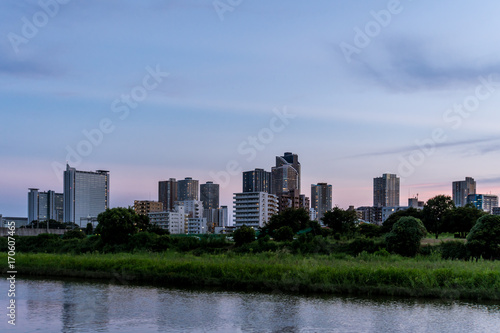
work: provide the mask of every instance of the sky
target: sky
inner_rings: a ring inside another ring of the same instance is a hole
[[[110,207],[128,207],[136,200],[158,200],[158,180],[191,177],[203,183],[213,181],[221,185],[221,205],[232,207],[233,193],[242,191],[242,172],[259,168],[270,171],[277,157],[288,151],[298,154],[302,170],[302,192],[309,196],[311,183],[326,182],[333,185],[333,204],[340,207],[373,205],[373,178],[392,172],[401,177],[401,206],[416,195],[424,201],[438,194],[451,195],[451,182],[473,176],[479,193],[500,194],[500,173],[498,166],[500,147],[500,39],[499,2],[408,0],[373,1],[155,0],[52,0],[30,1],[8,0],[0,2],[0,213],[4,216],[27,216],[27,188],[63,192],[62,176],[66,163],[83,171],[110,170]]]

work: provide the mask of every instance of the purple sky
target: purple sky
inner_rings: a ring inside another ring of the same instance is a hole
[[[461,1],[313,1],[123,1],[45,0],[45,8],[36,1],[9,0],[0,2],[0,214],[7,216],[27,216],[27,188],[62,191],[62,168],[67,161],[79,170],[110,170],[112,207],[133,205],[133,199],[157,199],[158,180],[192,177],[203,182],[219,179],[211,175],[236,170],[228,179],[221,179],[221,204],[232,207],[232,193],[241,191],[241,171],[262,168],[270,171],[276,156],[288,151],[298,154],[302,164],[302,191],[309,196],[311,183],[326,182],[333,185],[333,203],[341,207],[372,205],[372,179],[387,172],[401,175],[401,204],[406,204],[408,196],[417,194],[424,201],[436,194],[451,194],[451,181],[475,177],[479,193],[500,194],[499,151],[500,62],[499,3],[493,0],[477,3]]]

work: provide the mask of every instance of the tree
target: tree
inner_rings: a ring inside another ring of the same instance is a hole
[[[431,232],[435,234],[437,240],[439,235],[443,231],[444,223],[444,216],[451,210],[455,207],[453,200],[450,196],[438,195],[428,200],[424,206],[423,213],[423,222],[426,228]]]
[[[382,227],[378,225],[374,224],[367,223],[363,223],[358,226],[358,233],[368,238],[373,238],[381,236],[383,232],[382,231]]]
[[[301,208],[302,209],[287,209],[278,214],[272,216],[269,221],[265,226],[260,229],[261,232],[259,236],[269,235],[274,236],[274,232],[280,228],[286,226],[290,227],[294,234],[301,230],[311,227],[315,228],[315,224],[311,222],[309,218],[309,213],[305,209]]]
[[[471,229],[467,237],[466,247],[469,254],[476,259],[480,257],[492,259],[500,257],[500,216],[492,215],[485,215],[477,220],[476,224]]]
[[[411,257],[416,255],[420,247],[421,240],[425,236],[427,232],[421,220],[410,216],[406,217],[402,217],[394,224],[392,229],[386,236],[386,243],[389,251],[405,256]]]
[[[357,220],[358,220],[356,212],[352,210],[344,210],[338,207],[334,207],[331,211],[326,211],[322,219],[323,223],[329,227],[335,233],[346,233],[351,232],[355,230]]]
[[[275,229],[274,235],[274,239],[277,241],[292,241],[295,233],[293,231],[291,227],[287,226],[283,226],[276,230]]]
[[[136,226],[138,216],[132,208],[119,208],[108,209],[104,212],[99,214],[97,218],[99,223],[95,231],[96,234],[100,234],[102,241],[106,244],[122,244],[127,242],[129,237],[137,231]]]
[[[89,224],[88,222],[85,230],[86,235],[92,235],[93,233],[93,227],[92,223],[89,222]]]
[[[382,226],[382,231],[383,233],[387,233],[391,231],[394,224],[402,217],[411,216],[419,219],[422,220],[423,216],[422,211],[418,209],[412,207],[408,208],[408,209],[395,212],[388,217],[383,223]]]
[[[241,245],[253,242],[255,239],[255,230],[251,227],[249,227],[245,225],[243,225],[243,226],[233,232],[233,238],[236,244],[236,246],[241,246]]]
[[[471,204],[469,204],[463,207],[458,207],[448,211],[444,214],[443,221],[443,230],[449,232],[459,233],[461,237],[465,238],[465,236],[471,229],[479,218],[486,214]]]

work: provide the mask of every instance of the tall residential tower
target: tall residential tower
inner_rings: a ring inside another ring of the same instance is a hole
[[[476,183],[474,179],[470,177],[466,177],[464,181],[454,181],[452,184],[452,197],[456,207],[462,207],[466,205],[468,196],[476,194]]]
[[[378,207],[395,207],[399,206],[400,192],[400,178],[393,174],[383,174],[382,177],[378,177],[374,178],[373,183],[373,197],[374,199],[373,206]]]
[[[317,214],[316,218],[319,222],[324,215],[324,213],[332,209],[332,185],[325,183],[318,183],[317,185],[311,184],[311,208],[313,208]]]

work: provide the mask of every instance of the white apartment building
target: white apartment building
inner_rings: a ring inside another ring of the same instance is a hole
[[[234,221],[236,228],[238,228],[244,225],[256,228],[262,227],[270,220],[271,216],[278,213],[278,200],[276,195],[265,193],[267,192],[245,192],[243,193],[235,193],[233,198],[234,208]]]
[[[185,212],[185,208],[181,205],[177,205],[173,211],[161,212],[155,212],[147,213],[150,219],[150,223],[155,224],[161,228],[168,230],[172,234],[184,234],[188,233],[188,217]]]

